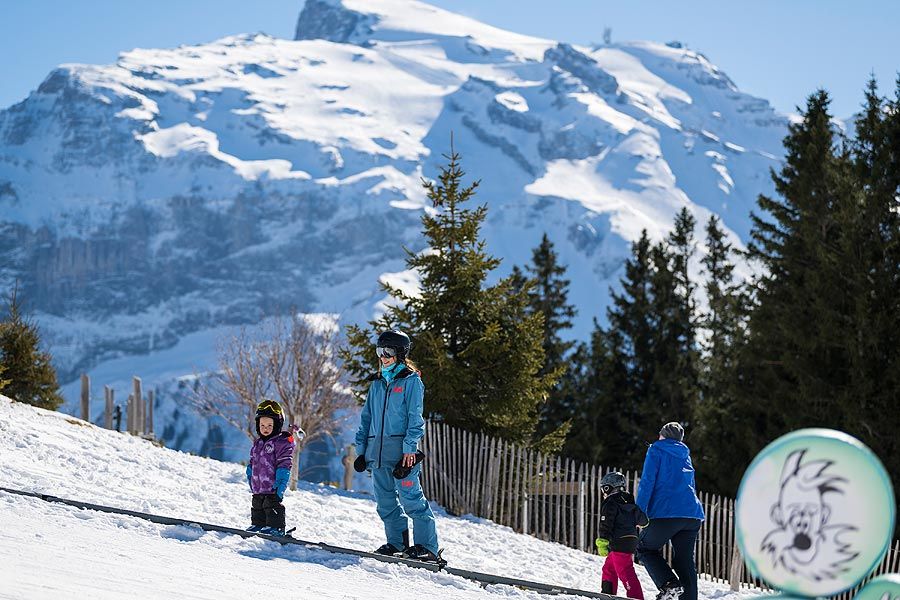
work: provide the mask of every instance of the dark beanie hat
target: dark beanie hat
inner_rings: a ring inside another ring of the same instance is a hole
[[[662,437],[678,441],[682,441],[684,437],[684,430],[681,424],[677,422],[669,422],[662,427],[659,433]]]

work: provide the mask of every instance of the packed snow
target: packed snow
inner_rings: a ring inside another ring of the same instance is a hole
[[[418,599],[427,598],[540,598],[539,594],[501,586],[486,587],[454,576],[270,542],[202,531],[195,528],[157,525],[135,518],[81,510],[0,491],[0,598],[22,600],[55,597],[71,598],[212,599],[270,598],[274,592],[300,598]],[[122,508],[242,528],[249,526],[249,491],[241,464],[221,462],[159,447],[143,439],[103,429],[60,413],[35,408],[0,398],[0,486]],[[444,556],[456,567],[599,592],[602,558],[523,535],[480,518],[450,516],[434,504]],[[369,550],[383,543],[383,531],[370,495],[301,482],[297,490],[286,493],[287,520],[298,538]],[[700,580],[701,599],[734,600],[750,596],[748,592],[732,593],[725,586]],[[652,598],[656,590],[643,568],[637,570],[646,595]]]

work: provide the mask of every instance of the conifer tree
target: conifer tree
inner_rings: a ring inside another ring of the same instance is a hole
[[[557,385],[552,389],[541,415],[538,431],[540,436],[553,434],[555,438],[564,440],[570,428],[573,414],[573,376],[567,357],[575,343],[571,341],[564,341],[560,335],[560,331],[571,328],[576,311],[568,301],[569,280],[564,278],[566,268],[558,263],[558,255],[545,232],[539,246],[533,250],[533,261],[527,268],[533,284],[528,292],[530,314],[541,313],[543,317],[543,345],[545,360],[540,375],[558,377]]]
[[[773,176],[778,197],[760,196],[758,203],[764,213],[752,215],[753,225],[749,254],[763,266],[763,273],[754,283],[753,294],[755,302],[750,316],[748,342],[740,355],[739,385],[735,387],[736,407],[740,412],[745,429],[730,442],[730,455],[745,466],[765,443],[787,431],[808,426],[829,426],[853,433],[853,392],[850,384],[852,363],[846,340],[858,286],[846,250],[857,242],[847,243],[856,236],[852,215],[858,202],[847,153],[837,148],[826,92],[820,91],[810,96],[801,122],[791,125],[785,142],[786,156],[782,170]],[[736,471],[727,485],[735,490],[739,477]]]
[[[653,268],[651,279],[651,308],[650,317],[653,324],[654,336],[652,355],[652,379],[650,393],[640,399],[640,413],[647,428],[670,421],[691,422],[691,414],[698,395],[698,355],[695,336],[695,312],[694,285],[690,279],[688,268],[695,250],[694,234],[695,220],[688,209],[683,208],[676,217],[673,230],[664,242],[656,244],[651,253]]]
[[[426,181],[423,185],[436,211],[422,215],[422,224],[430,250],[420,253],[408,253],[407,266],[420,275],[420,292],[414,296],[387,284],[382,288],[395,300],[380,320],[370,323],[370,329],[348,326],[348,346],[342,354],[346,369],[353,375],[358,394],[366,388],[364,379],[373,369],[375,332],[396,326],[408,333],[414,342],[413,357],[420,369],[426,386],[425,409],[429,416],[466,429],[498,435],[517,442],[531,441],[540,409],[555,381],[555,375],[540,375],[544,362],[542,313],[528,314],[528,284],[517,290],[509,277],[492,286],[486,286],[487,275],[500,264],[498,259],[489,255],[479,234],[487,209],[483,205],[470,210],[465,204],[476,192],[478,181],[464,187],[459,155],[451,149],[447,165],[441,169],[437,182]]]
[[[900,415],[896,409],[900,391],[900,77],[898,81],[894,100],[887,101],[878,95],[876,82],[873,77],[867,84],[863,109],[856,122],[856,137],[850,147],[855,179],[853,201],[844,204],[842,221],[853,224],[841,247],[842,254],[849,257],[848,281],[844,285],[851,290],[853,301],[850,325],[846,330],[851,380],[853,419],[857,435],[878,453],[896,479],[900,474],[900,446],[896,432],[900,426]]]
[[[54,411],[63,401],[59,389],[56,373],[51,363],[51,356],[46,352],[40,350],[40,336],[36,325],[23,314],[16,289],[8,297],[7,315],[0,324],[0,378],[7,381],[2,393],[14,400]]]
[[[632,255],[625,263],[620,292],[611,292],[612,303],[607,312],[609,326],[606,331],[595,333],[592,347],[592,363],[595,367],[602,366],[600,373],[614,371],[620,382],[623,375],[625,383],[611,393],[606,391],[595,409],[609,415],[614,411],[625,416],[617,425],[615,435],[622,437],[617,449],[622,454],[608,457],[608,462],[630,468],[638,468],[643,460],[642,443],[648,436],[647,427],[654,426],[643,421],[653,410],[651,400],[654,390],[656,358],[656,337],[653,304],[654,269],[651,244],[647,232],[643,231],[640,238],[632,244]]]
[[[733,257],[736,253],[720,228],[718,216],[712,215],[706,226],[706,253],[702,260],[706,277],[705,288],[708,307],[701,317],[700,327],[705,333],[700,372],[700,392],[694,412],[694,429],[692,439],[692,454],[698,467],[698,478],[707,490],[728,493],[734,467],[729,461],[723,461],[722,457],[736,436],[743,435],[742,412],[737,403],[734,387],[737,383],[738,358],[746,340],[747,297],[743,284],[735,280]]]
[[[642,449],[639,442],[641,433],[635,426],[638,418],[630,395],[628,365],[622,335],[613,328],[605,329],[595,322],[589,346],[581,343],[572,356],[574,389],[573,398],[574,427],[567,438],[565,446],[566,454],[588,462],[601,464],[634,467]]]

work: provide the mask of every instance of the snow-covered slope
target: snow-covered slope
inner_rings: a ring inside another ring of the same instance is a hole
[[[470,178],[483,180],[477,200],[490,206],[485,232],[489,250],[504,259],[500,274],[527,261],[545,231],[554,243],[573,283],[570,298],[580,310],[571,335],[586,338],[594,318],[603,316],[609,285],[616,282],[631,242],[646,228],[655,239],[665,234],[680,207],[688,207],[702,224],[712,212],[720,215],[737,243],[748,236],[750,211],[759,193],[772,191],[767,169],[777,165],[787,121],[763,100],[746,95],[702,55],[679,45],[641,42],[586,48],[503,31],[413,0],[307,0],[293,41],[258,34],[233,36],[199,46],[124,52],[115,65],[61,65],[26,99],[0,113],[0,286],[19,279],[30,308],[35,310],[64,382],[122,356],[134,356],[133,374],[158,372],[155,359],[182,339],[289,309],[335,313],[345,322],[369,318],[380,302],[379,278],[404,276],[404,247],[423,250],[418,218],[426,208],[420,178],[434,176],[453,138]],[[190,359],[211,367],[212,344]]]
[[[179,527],[160,526],[131,518],[79,510],[0,492],[0,598],[169,598],[270,598],[273,588],[297,598],[366,598],[371,600],[409,598],[539,598],[537,594],[496,586],[482,590],[477,584],[451,576],[297,548],[284,548],[269,541],[241,539]],[[15,403],[0,397],[0,486],[242,528],[248,524],[250,496],[241,465],[215,461],[155,446],[137,438],[104,430],[67,416]],[[601,558],[519,534],[481,519],[449,517],[438,508],[438,528],[445,554],[456,566],[599,591]],[[297,526],[297,537],[366,549],[382,544],[383,531],[372,499],[366,495],[303,483],[297,491],[287,493],[285,503],[290,526]],[[722,585],[700,581],[700,597],[735,600],[748,594],[732,594]],[[654,589],[643,568],[637,568],[646,595]]]

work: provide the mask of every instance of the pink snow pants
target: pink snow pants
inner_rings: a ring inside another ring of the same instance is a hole
[[[634,568],[634,560],[632,554],[623,552],[615,552],[611,551],[606,558],[602,568],[602,581],[611,583],[612,594],[616,596],[618,579],[623,582],[626,592],[627,597],[638,600],[644,600],[642,589]]]

